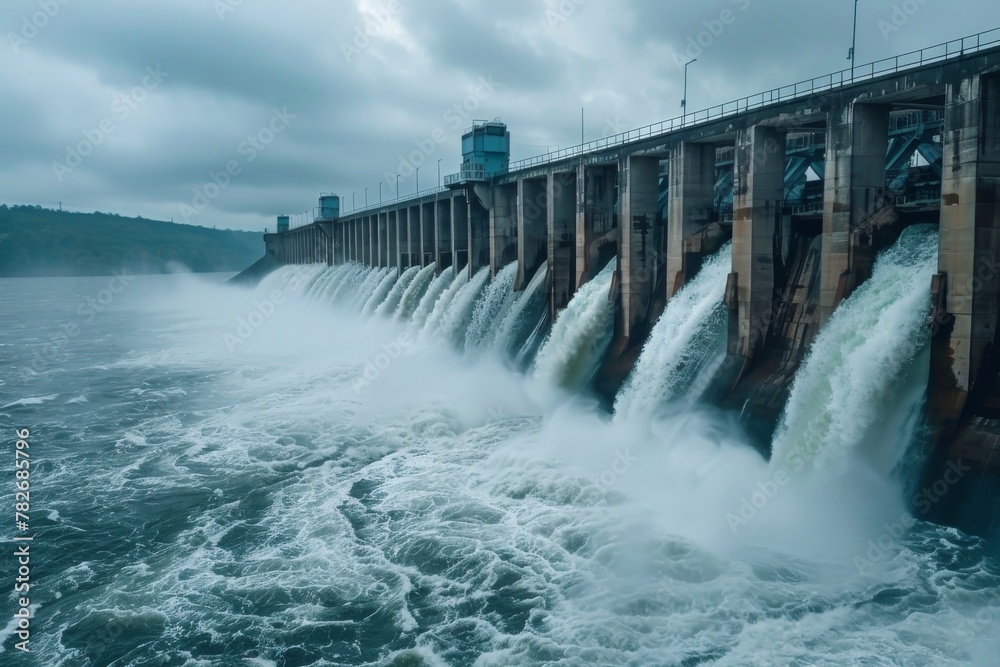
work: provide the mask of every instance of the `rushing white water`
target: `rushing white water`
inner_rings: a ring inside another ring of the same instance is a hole
[[[925,377],[927,370],[914,367],[915,361],[927,359],[918,355],[930,339],[925,324],[930,304],[930,281],[937,268],[938,233],[930,226],[921,226],[906,229],[897,243],[877,257],[871,278],[845,300],[818,334],[803,365],[797,373],[773,447],[772,464],[776,466],[827,468],[844,462],[853,451],[873,462],[878,461],[883,473],[892,468],[908,444],[897,430],[923,395],[923,385],[911,392],[916,378]]]
[[[503,268],[493,279],[475,304],[466,334],[465,343],[466,349],[479,349],[491,347],[498,333],[498,325],[511,308],[518,295],[513,289],[517,271],[517,262],[515,261]]]
[[[358,294],[364,294],[367,299],[369,282],[373,289],[378,277],[377,272],[359,264],[352,264],[350,272],[341,280],[336,289],[328,297],[329,302],[355,303],[359,309],[364,303]]]
[[[568,389],[582,389],[589,381],[598,367],[610,343],[613,332],[614,305],[609,296],[610,286],[618,263],[613,259],[596,277],[582,286],[573,297],[565,310],[559,313],[548,337],[539,350],[535,364],[535,376]]]
[[[383,269],[379,272],[382,276],[371,295],[361,309],[361,315],[374,315],[385,301],[388,296],[394,291],[402,278],[399,274],[399,270],[394,268],[389,269]]]
[[[411,321],[415,312],[435,277],[436,263],[433,262],[418,272],[401,297],[400,302],[395,314],[396,320]]]
[[[304,296],[306,299],[315,300],[318,294],[322,292],[327,284],[336,276],[341,267],[330,267],[321,273],[312,283]]]
[[[499,325],[496,340],[496,347],[501,354],[514,358],[518,357],[531,336],[543,325],[547,312],[545,294],[545,287],[547,279],[547,261],[542,264],[523,291],[519,294]]]
[[[441,272],[439,276],[433,280],[421,299],[419,304],[411,317],[411,321],[415,328],[420,329],[424,327],[436,305],[439,299],[449,287],[456,279],[453,267],[449,266]]]
[[[348,279],[356,269],[354,265],[347,264],[339,267],[337,271],[328,282],[320,293],[317,294],[317,300],[323,303],[328,303],[344,281]]]
[[[414,266],[405,270],[395,282],[383,301],[375,308],[374,313],[379,315],[390,316],[394,314],[399,305],[405,291],[409,288],[413,281],[421,270],[419,266]]]
[[[385,284],[386,278],[390,278],[389,283],[389,288],[392,289],[392,278],[394,277],[396,269],[373,269],[363,269],[361,283],[354,294],[344,294],[345,299],[357,311],[361,312],[371,299],[376,290],[377,290]]]
[[[431,311],[422,330],[422,335],[426,336],[433,335],[437,335],[443,319],[447,314],[456,296],[468,283],[468,270],[462,269],[457,274],[448,287],[435,302]]]
[[[489,267],[483,267],[464,285],[457,291],[447,310],[442,316],[437,332],[441,338],[450,342],[459,349],[464,348],[465,334],[471,320],[473,310],[489,279]]]
[[[731,243],[727,243],[718,253],[706,261],[697,275],[671,299],[645,344],[633,372],[619,393],[614,408],[616,419],[649,419],[658,409],[688,392],[699,372],[725,349],[728,319],[723,300],[727,278],[732,266]]]

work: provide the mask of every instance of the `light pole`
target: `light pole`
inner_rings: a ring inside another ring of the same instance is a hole
[[[858,6],[858,0],[855,0],[852,46],[849,51],[848,58],[851,62],[851,79],[853,80],[854,76],[856,43],[857,24]]]
[[[416,170],[416,181],[415,185],[416,189],[416,193],[419,193],[419,167],[417,167]]]
[[[369,188],[370,187],[366,186],[364,191],[365,197],[365,206],[367,209],[368,205],[368,198],[367,193]]]
[[[379,182],[379,200],[381,206],[383,202],[382,195],[382,188],[383,182]]]
[[[682,110],[682,123],[686,123],[686,113],[687,93],[688,71],[688,66],[697,61],[697,58],[691,60],[684,65],[684,87],[683,98],[681,102]]]
[[[441,187],[441,165],[442,159],[437,160],[438,183],[438,187]]]
[[[356,210],[356,192],[352,192],[352,211]]]
[[[396,196],[397,202],[400,198],[399,185],[399,180],[400,176],[398,173],[396,176]]]

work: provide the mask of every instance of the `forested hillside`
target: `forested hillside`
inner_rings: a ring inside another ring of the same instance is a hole
[[[0,206],[0,276],[105,275],[124,268],[134,273],[159,273],[169,271],[174,264],[196,272],[239,271],[250,265],[264,254],[261,233],[223,230],[95,212],[88,214],[45,209],[37,206]]]

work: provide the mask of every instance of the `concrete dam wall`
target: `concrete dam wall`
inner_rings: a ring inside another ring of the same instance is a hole
[[[321,264],[343,272],[360,266],[407,278],[397,297],[416,284],[425,293],[469,303],[456,320],[473,318],[474,302],[489,290],[495,312],[532,312],[538,331],[519,332],[512,359],[532,341],[531,356],[561,359],[554,375],[595,392],[618,417],[642,404],[630,391],[670,400],[686,396],[735,412],[761,450],[776,456],[787,449],[788,433],[810,414],[833,425],[850,418],[869,425],[853,444],[879,450],[880,427],[903,425],[912,404],[921,408],[913,439],[920,444],[924,480],[931,485],[959,463],[965,471],[926,517],[980,534],[997,533],[1000,516],[1000,36],[999,31],[842,72],[573,148],[492,169],[471,157],[440,187],[400,200],[332,216],[320,213],[312,223],[265,234],[266,254],[280,264]],[[863,379],[843,373],[834,357],[840,353],[872,368]],[[472,128],[468,136],[504,136],[495,122]],[[857,383],[824,393],[822,377]],[[597,358],[573,352],[584,339]],[[849,446],[823,442],[823,451]],[[842,401],[838,391],[858,393]]]

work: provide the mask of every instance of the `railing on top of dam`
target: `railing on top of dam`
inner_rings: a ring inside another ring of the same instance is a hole
[[[361,207],[347,211],[342,211],[339,217],[349,217],[357,214],[382,208],[396,204],[443,192],[447,192],[449,188],[442,186],[435,187],[406,195],[399,196],[391,200],[386,200],[382,202]],[[291,215],[289,229],[294,229],[310,225],[321,219],[319,206],[312,209]]]
[[[991,30],[888,58],[773,89],[628,131],[515,162],[510,165],[510,172],[578,156],[594,151],[621,146],[642,139],[650,138],[688,127],[698,123],[738,114],[779,102],[788,101],[905,70],[912,69],[936,62],[977,52],[1000,44],[1000,27]]]

